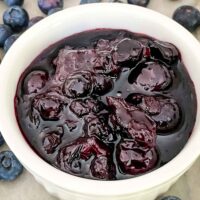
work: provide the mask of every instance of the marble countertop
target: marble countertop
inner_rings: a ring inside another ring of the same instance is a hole
[[[24,170],[23,174],[16,180],[12,182],[0,182],[0,199],[3,200],[57,200],[56,198],[51,196],[46,192],[42,186],[38,184],[30,173]],[[179,196],[183,200],[199,200],[200,198],[200,157],[188,172],[182,176],[176,184],[169,190],[167,194]],[[195,6],[200,9],[200,0],[150,0],[150,3],[148,7],[152,9],[160,12],[170,17],[172,16],[173,12],[178,6],[186,4]],[[40,11],[37,6],[37,0],[25,0],[24,7],[29,12],[30,18],[34,16],[43,15]],[[74,6],[79,4],[79,0],[64,0],[66,7]],[[3,12],[6,8],[5,4],[0,0],[0,15],[1,17]],[[200,27],[194,34],[200,41]],[[9,148],[5,144],[0,150],[4,150]]]

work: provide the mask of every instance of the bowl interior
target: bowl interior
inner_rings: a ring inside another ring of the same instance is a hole
[[[0,112],[1,130],[8,144],[22,163],[33,173],[62,188],[67,188],[72,191],[89,194],[100,195],[122,195],[141,191],[158,185],[171,179],[186,170],[194,161],[198,156],[200,152],[199,148],[200,144],[200,135],[198,132],[200,125],[199,117],[200,111],[198,106],[196,123],[191,137],[181,153],[166,165],[152,172],[136,178],[112,182],[108,181],[104,182],[91,180],[80,178],[67,174],[56,169],[45,162],[37,156],[25,141],[20,131],[15,117],[14,102],[14,98],[17,84],[20,76],[26,67],[45,49],[50,45],[70,35],[87,30],[99,28],[125,29],[134,32],[145,34],[158,39],[172,43],[177,46],[181,53],[185,65],[195,85],[198,102],[200,102],[200,83],[199,79],[200,69],[200,59],[199,54],[200,50],[200,46],[198,42],[192,35],[179,25],[168,18],[155,12],[144,8],[122,4],[115,4],[104,3],[100,4],[94,4],[81,6],[67,9],[61,12],[55,14],[43,20],[24,33],[10,49],[3,60],[1,68],[0,79],[1,96],[0,101]],[[134,188],[129,186],[134,184]]]

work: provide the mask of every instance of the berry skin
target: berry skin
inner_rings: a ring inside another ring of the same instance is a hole
[[[177,103],[174,99],[160,96],[147,96],[139,94],[133,94],[135,95],[131,95],[126,99],[135,106],[139,107],[141,109],[149,115],[150,115],[152,119],[156,122],[157,126],[157,130],[161,132],[168,132],[173,129],[177,127],[181,119],[181,111]]]
[[[42,94],[35,97],[32,103],[32,118],[36,117],[38,111],[40,115],[43,119],[44,120],[49,120],[53,121],[55,120],[59,120],[61,111],[63,110],[63,103],[56,95],[52,95],[47,93],[48,94]]]
[[[72,75],[66,80],[64,85],[63,88],[63,93],[68,97],[72,98],[83,97],[87,96],[91,93],[92,89],[92,80],[91,73],[87,71],[82,71],[82,73],[76,73]]]
[[[181,200],[181,199],[175,196],[167,196],[165,197],[164,197],[158,200]]]
[[[26,10],[18,6],[12,6],[4,12],[3,17],[4,24],[5,24],[11,27],[14,31],[18,32],[27,27],[28,25],[29,20],[29,16]]]
[[[192,32],[196,30],[196,29],[200,24],[200,14],[199,10],[192,6],[186,5],[185,5],[176,9],[173,15],[173,19],[180,24],[190,31]]]
[[[42,16],[37,16],[32,18],[29,20],[28,28],[29,26],[29,28],[41,20],[45,18]]]
[[[0,47],[3,47],[4,44],[8,37],[9,38],[13,33],[10,27],[6,25],[2,24],[0,26]]]
[[[57,157],[57,163],[60,169],[61,169],[66,172],[69,172],[75,175],[82,176],[89,173],[89,171],[91,172],[92,176],[96,179],[113,179],[113,178],[109,176],[113,175],[114,176],[113,164],[109,164],[111,163],[110,158],[111,156],[109,147],[95,137],[86,137],[82,138],[79,138],[74,142],[60,149],[60,150]]]
[[[40,91],[45,85],[48,79],[48,76],[46,72],[37,70],[38,71],[33,71],[29,74],[28,75],[24,80],[24,92],[27,94],[36,93]]]
[[[24,0],[5,0],[3,1],[7,4],[6,5],[10,7],[11,6],[22,6],[24,2]]]
[[[38,0],[38,6],[43,13],[48,14],[48,12],[52,9],[59,8],[63,8],[63,0]]]
[[[149,4],[150,0],[128,0],[128,3],[131,4],[145,7]]]
[[[172,78],[170,73],[168,69],[163,65],[155,62],[148,62],[140,65],[130,73],[129,78],[128,78],[130,83],[134,83],[140,87],[147,91],[161,91],[167,89],[167,87],[169,87],[172,82]],[[139,75],[138,73],[139,71]]]
[[[4,44],[3,48],[5,53],[8,51],[8,50],[18,38],[19,36],[19,34],[14,34],[9,37],[7,39]]]
[[[2,146],[5,142],[3,137],[0,131],[0,146]]]
[[[10,151],[4,151],[0,153],[0,180],[2,180],[11,181],[15,179],[21,174],[23,170],[23,166],[21,164],[17,159],[14,154]]]
[[[155,60],[156,59],[161,60],[168,64],[172,64],[178,60],[179,56],[179,52],[177,48],[173,45],[170,43],[156,40],[152,42],[151,42],[150,46],[151,56],[153,56]]]
[[[94,3],[99,3],[101,1],[99,0],[81,0],[80,3],[81,4]]]
[[[122,141],[118,144],[117,151],[117,160],[121,170],[125,173],[134,175],[137,174],[145,172],[153,168],[155,165],[157,161],[157,154],[155,149],[153,148],[149,148],[138,145],[134,140],[127,140],[127,139]]]
[[[107,96],[107,101],[109,106],[113,109],[114,114],[114,118],[113,119],[117,125],[119,125],[122,129],[126,131],[128,136],[132,138],[137,142],[143,146],[154,147],[155,147],[156,143],[156,123],[147,115],[136,107],[129,104],[124,100],[120,98],[108,97]]]

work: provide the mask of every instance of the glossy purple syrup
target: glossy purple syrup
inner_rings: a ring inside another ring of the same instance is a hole
[[[162,166],[175,157],[185,145],[192,131],[195,122],[197,105],[194,86],[181,59],[180,53],[175,46],[169,43],[160,41],[141,34],[137,34],[122,30],[99,29],[80,33],[71,36],[49,47],[36,58],[27,68],[21,76],[17,88],[15,100],[16,117],[20,128],[24,136],[36,153],[46,161],[57,168],[74,175],[87,178],[109,180],[123,179],[130,178],[145,173]]]

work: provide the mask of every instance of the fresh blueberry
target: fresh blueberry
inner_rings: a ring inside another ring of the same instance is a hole
[[[101,1],[99,0],[81,0],[80,3],[81,4],[94,3],[99,3]]]
[[[0,145],[1,147],[4,143],[5,142],[3,136],[1,135],[1,131],[0,133]]]
[[[181,199],[175,196],[167,196],[160,199],[161,200],[181,200]]]
[[[6,39],[6,40],[3,47],[4,51],[5,52],[9,51],[8,50],[17,39],[18,39],[19,35],[18,34],[14,34],[12,35]]]
[[[48,15],[51,15],[57,12],[62,10],[62,8],[54,8],[48,11]]]
[[[22,30],[22,29],[27,27],[28,25],[29,20],[29,16],[26,10],[18,6],[14,6],[12,7],[11,7],[4,12],[3,17],[4,24],[9,25],[14,31],[18,31],[17,32]]]
[[[38,0],[38,6],[43,13],[48,14],[48,13],[51,9],[58,8],[63,8],[63,0]]]
[[[150,0],[128,0],[128,3],[131,4],[145,7],[149,4]]]
[[[19,6],[23,5],[24,1],[25,0],[4,0],[4,2],[5,2],[7,6]]]
[[[13,33],[10,27],[6,25],[2,24],[0,26],[0,47],[4,47],[3,46],[7,38],[11,36]]]
[[[41,20],[45,18],[42,16],[37,16],[32,18],[29,20],[28,28],[29,26],[29,28]]]
[[[173,15],[173,19],[180,24],[190,31],[192,32],[196,30],[196,29],[200,24],[200,14],[199,10],[192,6],[186,5],[185,5],[176,9]]]
[[[4,151],[0,153],[0,180],[4,180],[11,181],[15,179],[21,174],[23,170],[23,166],[21,164],[17,159],[14,154],[10,151]]]

